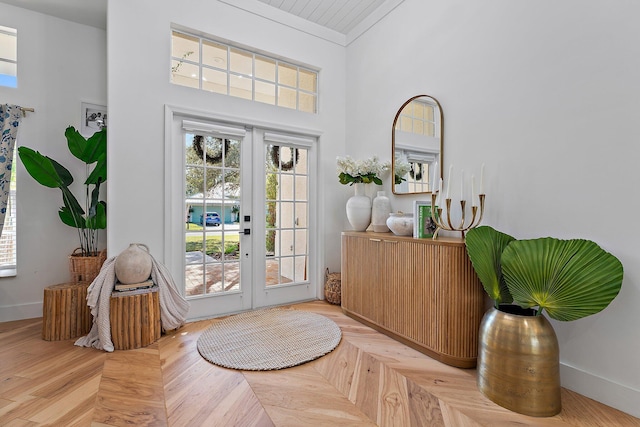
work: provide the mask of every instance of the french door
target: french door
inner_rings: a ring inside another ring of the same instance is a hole
[[[217,122],[213,120],[171,115],[171,143],[166,152],[168,173],[166,184],[170,194],[167,201],[165,257],[174,279],[190,303],[189,319],[212,317],[263,307],[313,299],[317,294],[313,279],[317,266],[313,263],[315,219],[315,138],[263,130],[250,126]]]

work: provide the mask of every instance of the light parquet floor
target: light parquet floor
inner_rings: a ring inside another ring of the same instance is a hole
[[[258,372],[236,371],[214,366],[200,357],[196,348],[197,337],[215,320],[194,322],[168,334],[147,348],[109,353],[73,346],[73,340],[50,342],[41,340],[41,319],[0,323],[0,426],[7,426],[243,426],[448,426],[640,426],[640,420],[567,390],[562,390],[563,411],[555,417],[535,418],[513,413],[494,404],[479,393],[475,383],[475,370],[462,370],[444,365],[343,315],[339,307],[318,301],[292,307],[322,314],[333,319],[343,330],[343,340],[332,353],[315,361],[296,367],[278,371]]]

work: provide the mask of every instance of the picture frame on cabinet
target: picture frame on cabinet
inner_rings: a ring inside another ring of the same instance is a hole
[[[414,229],[413,238],[432,238],[437,227],[431,216],[431,201],[414,201]]]

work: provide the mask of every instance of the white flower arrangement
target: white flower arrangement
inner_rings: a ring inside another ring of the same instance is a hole
[[[395,173],[394,180],[394,184],[400,184],[407,179],[403,178],[406,176],[410,169],[410,164],[404,158],[396,157],[395,162],[394,175]]]
[[[357,161],[348,156],[344,157],[337,156],[337,170],[339,174],[340,183],[344,185],[352,185],[356,183],[374,183],[378,185],[382,185],[382,181],[380,177],[385,172],[389,170],[391,166],[390,162],[380,162],[377,155],[365,160]]]

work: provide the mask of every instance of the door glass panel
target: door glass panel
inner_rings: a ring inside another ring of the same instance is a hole
[[[219,138],[207,135],[187,134],[185,138],[185,207],[187,223],[185,229],[185,261],[186,293],[187,297],[223,294],[240,290],[239,238],[237,216],[240,197],[240,141],[226,138]]]
[[[308,208],[307,203],[309,191],[307,173],[308,169],[306,148],[296,148],[268,144],[265,166],[267,172],[265,193],[266,197],[266,285],[269,286],[301,283],[306,281],[306,271],[308,251]]]

